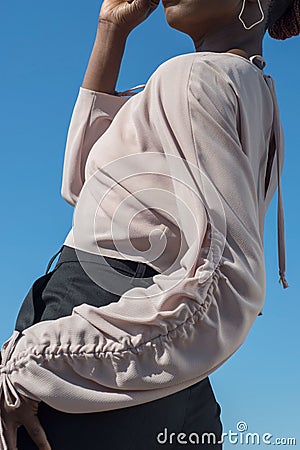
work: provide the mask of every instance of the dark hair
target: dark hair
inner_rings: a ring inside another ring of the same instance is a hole
[[[300,0],[271,0],[269,7],[267,20],[265,28],[265,31],[268,30],[270,36],[275,39],[280,40],[284,40],[293,36],[298,36],[300,33]]]

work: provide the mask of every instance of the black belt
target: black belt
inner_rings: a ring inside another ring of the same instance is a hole
[[[55,258],[60,254],[60,256],[57,262],[55,267],[65,262],[89,262],[100,263],[103,258],[112,267],[117,267],[125,270],[129,268],[135,272],[136,276],[143,277],[152,277],[158,273],[160,273],[153,268],[145,263],[140,262],[131,260],[127,260],[115,258],[99,255],[93,254],[64,245],[63,245],[57,253],[51,258],[49,262],[46,271],[46,275],[50,269]]]

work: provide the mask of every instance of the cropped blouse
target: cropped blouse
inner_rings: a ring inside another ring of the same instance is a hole
[[[144,279],[144,287],[133,287],[121,295],[119,301],[99,308],[85,303],[74,308],[71,316],[35,324],[23,331],[22,336],[16,330],[2,346],[0,394],[11,408],[20,404],[19,393],[65,412],[79,413],[112,410],[152,401],[191,386],[216,370],[241,346],[264,303],[266,285],[263,234],[265,214],[278,186],[278,243],[280,280],[286,288],[283,211],[280,184],[284,153],[284,139],[274,81],[262,71],[266,60],[255,54],[248,60],[234,53],[198,52],[176,56],[160,65],[140,92],[136,93],[135,88],[113,95],[80,88],[69,129],[63,170],[62,195],[75,208],[72,228],[64,244],[94,255],[100,255],[146,262],[160,272],[151,279]],[[118,285],[89,272],[90,278],[118,293]],[[7,448],[1,427],[0,449]]]

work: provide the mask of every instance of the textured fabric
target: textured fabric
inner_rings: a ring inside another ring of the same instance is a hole
[[[26,329],[16,344],[17,332],[4,344],[1,371],[2,394],[12,407],[18,405],[18,392],[65,412],[90,412],[111,410],[148,402],[181,390],[205,378],[219,367],[241,346],[263,305],[266,287],[263,236],[265,215],[277,186],[278,174],[273,163],[266,183],[272,136],[274,136],[278,172],[282,172],[284,139],[273,80],[251,61],[237,55],[226,53],[202,52],[177,56],[162,64],[149,79],[143,91],[127,99],[81,89],[70,127],[63,178],[62,193],[65,199],[75,206],[73,228],[65,244],[91,253],[146,262],[161,272],[153,277],[154,284],[131,288],[121,296],[119,301],[99,308],[86,304],[75,307],[71,316],[36,324]],[[282,235],[283,216],[281,210],[280,221]],[[99,282],[97,274],[88,274]],[[279,259],[283,264],[282,245]]]
[[[101,436],[101,450],[152,450],[162,447],[156,437],[160,432],[160,442],[165,442],[164,447],[176,449],[176,440],[168,447],[169,439],[165,434],[186,432],[187,436],[194,430],[200,435],[204,432],[215,433],[216,441],[221,441],[222,425],[220,419],[220,407],[215,398],[209,379],[205,378],[194,385],[164,398],[127,408],[86,414],[75,414],[59,412],[41,401],[39,405],[38,415],[52,449],[59,450],[77,450],[98,448]],[[30,290],[24,301],[17,320],[16,329],[21,331],[39,321],[56,319],[71,314],[73,307],[84,302],[98,307],[118,300],[118,296],[103,289],[91,280],[84,271],[73,248],[64,246],[53,271],[35,281],[35,288]],[[139,281],[144,282],[144,275],[151,276],[158,272],[144,264],[120,259],[108,258],[108,262],[118,272],[126,274],[131,285],[139,285]],[[22,425],[17,432],[17,450],[33,450],[37,448]],[[97,267],[102,277],[109,276],[105,266],[99,260]],[[222,449],[221,444],[206,446],[211,450]],[[89,255],[81,255],[83,259]]]

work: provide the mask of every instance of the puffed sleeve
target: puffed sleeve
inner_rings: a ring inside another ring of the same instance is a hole
[[[118,92],[114,95],[95,91],[80,87],[78,96],[73,111],[68,131],[64,159],[61,193],[62,196],[70,205],[75,206],[82,187],[85,180],[85,166],[87,158],[91,149],[95,143],[104,133],[108,128],[117,113],[130,97],[135,94],[134,90],[144,85],[140,85],[122,92]]]
[[[24,395],[41,400],[59,410],[73,413],[111,410],[151,401],[180,390],[208,376],[227,360],[242,344],[263,304],[263,270],[254,263],[254,258],[261,258],[261,249],[251,238],[247,229],[242,232],[243,218],[237,218],[241,223],[238,230],[230,230],[236,238],[235,251],[240,238],[251,252],[247,280],[234,252],[225,258],[223,254],[227,236],[222,205],[226,203],[226,196],[233,193],[226,169],[235,162],[242,150],[236,127],[238,112],[238,103],[232,86],[211,66],[198,60],[197,65],[186,63],[185,59],[177,58],[164,64],[149,81],[139,100],[139,107],[132,101],[133,111],[146,111],[153,130],[157,130],[166,152],[177,156],[173,175],[185,176],[185,183],[173,183],[178,197],[185,199],[193,218],[191,223],[186,208],[178,206],[177,213],[187,250],[180,262],[180,269],[155,275],[151,286],[131,288],[121,296],[119,301],[99,308],[85,304],[75,307],[71,316],[36,324],[25,330],[16,345],[9,360],[1,369],[6,382]],[[253,208],[246,186],[247,177],[242,178],[241,189],[249,208]],[[213,178],[205,177],[205,168],[214,161],[215,166]],[[195,159],[195,164],[186,165],[187,147]],[[204,188],[206,197],[200,201],[198,194],[202,196]],[[232,201],[239,202],[238,192]],[[130,114],[130,107],[127,103],[126,115]],[[215,178],[216,190],[210,183]],[[190,195],[189,186],[196,195]]]

